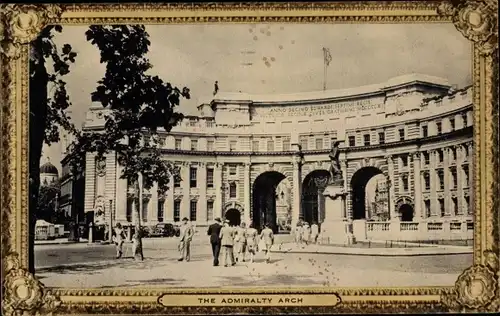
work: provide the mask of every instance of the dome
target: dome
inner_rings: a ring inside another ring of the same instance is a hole
[[[49,162],[48,162],[44,164],[40,167],[40,174],[58,174],[58,170],[54,165]]]

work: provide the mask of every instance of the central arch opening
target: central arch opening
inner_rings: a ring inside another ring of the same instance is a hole
[[[239,226],[241,223],[241,214],[239,210],[232,208],[233,209],[228,209],[225,213],[224,217],[228,220],[230,225],[233,226]]]
[[[323,193],[328,183],[331,174],[326,170],[314,170],[305,177],[302,188],[302,220],[310,224],[316,223],[319,224],[324,220],[325,210],[325,198]]]
[[[381,170],[375,167],[367,166],[369,167],[364,167],[355,172],[351,179],[352,199],[352,216],[353,220],[371,218],[370,214],[367,215],[369,208],[366,202],[367,198],[366,191],[367,193],[367,185],[372,178],[383,173]]]
[[[255,228],[259,230],[263,229],[264,225],[268,224],[275,234],[278,232],[278,224],[276,208],[277,190],[278,186],[286,177],[282,173],[275,171],[267,171],[258,176],[254,182],[253,187],[252,223]]]

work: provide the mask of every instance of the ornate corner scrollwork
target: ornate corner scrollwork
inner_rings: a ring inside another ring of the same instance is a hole
[[[469,40],[475,43],[483,55],[490,55],[496,50],[498,37],[497,23],[498,17],[498,0],[470,0],[460,1],[454,0],[454,1],[442,3],[438,8],[438,14],[452,17],[452,21],[457,29]]]
[[[498,311],[500,307],[500,299],[498,296],[499,287],[498,280],[499,275],[498,268],[498,256],[492,251],[484,251],[485,260],[485,264],[477,264],[465,270],[458,278],[452,292],[441,296],[441,301],[452,311],[456,312],[471,311],[469,310],[489,312],[490,311]]]
[[[29,43],[35,39],[40,32],[45,26],[58,19],[62,15],[62,10],[61,6],[52,4],[33,4],[29,5],[7,4],[0,7],[1,27],[1,38],[0,52],[9,59],[16,59],[20,57],[20,50],[21,46]]]
[[[2,305],[2,309],[3,315],[9,316],[18,315],[51,315],[60,306],[61,302],[57,296],[53,295],[50,291],[46,291],[43,284],[35,278],[33,274],[21,268],[18,254],[13,253],[4,259],[5,267],[4,295]]]

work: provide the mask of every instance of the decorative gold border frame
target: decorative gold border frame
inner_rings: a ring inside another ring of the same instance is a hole
[[[2,306],[4,315],[32,315],[59,313],[159,313],[166,314],[189,313],[206,313],[217,314],[234,312],[236,307],[204,307],[200,306],[168,308],[158,304],[157,299],[162,293],[190,294],[215,293],[207,290],[95,289],[71,289],[47,288],[28,271],[27,227],[28,147],[28,62],[29,44],[46,24],[74,25],[120,23],[162,24],[167,23],[249,23],[258,22],[305,23],[453,23],[462,34],[474,44],[473,63],[475,168],[475,225],[474,264],[458,277],[455,286],[419,288],[342,288],[314,290],[246,290],[216,291],[220,293],[248,292],[317,294],[322,293],[338,293],[342,299],[342,304],[332,307],[237,307],[239,313],[358,313],[393,312],[500,311],[498,247],[499,241],[498,139],[498,24],[498,0],[466,0],[440,3],[434,2],[391,2],[297,3],[260,3],[126,4],[104,5],[77,4],[71,5],[23,5],[9,4],[1,6],[0,45],[2,78],[1,97],[2,103],[1,120],[1,173],[2,251],[4,292]]]

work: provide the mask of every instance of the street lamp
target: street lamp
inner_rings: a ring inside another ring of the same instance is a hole
[[[387,203],[388,207],[389,218],[392,219],[391,212],[391,203],[390,205],[391,198],[390,193],[390,189],[392,185],[392,183],[389,176],[386,176],[386,177],[387,195],[388,199]]]

